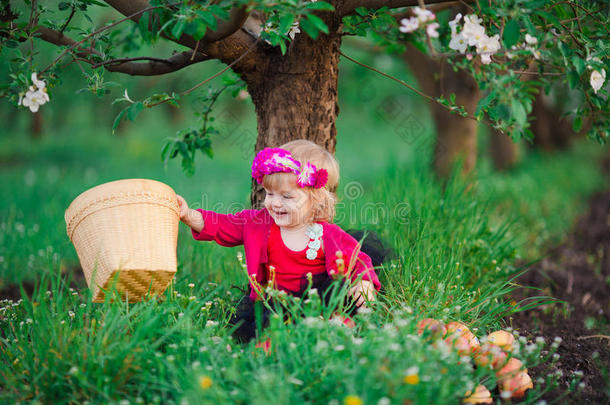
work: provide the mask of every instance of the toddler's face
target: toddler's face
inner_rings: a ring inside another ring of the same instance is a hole
[[[295,185],[285,184],[276,189],[269,189],[265,188],[266,194],[264,205],[267,209],[277,225],[286,228],[297,228],[310,222],[312,218],[311,211],[311,204],[307,193]]]

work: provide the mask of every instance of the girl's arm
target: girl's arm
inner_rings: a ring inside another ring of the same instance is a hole
[[[177,194],[177,199],[180,212],[180,220],[188,226],[194,231],[199,233],[205,225],[203,218],[201,214],[195,210],[189,208],[188,205],[183,197]]]
[[[360,250],[361,246],[359,242],[346,232],[342,231],[342,236],[341,241],[345,249],[348,253],[345,264],[346,268],[351,264],[353,264],[350,274],[350,277],[354,283],[350,290],[350,294],[356,302],[356,307],[366,306],[366,302],[372,302],[376,300],[376,292],[381,286],[377,275],[372,264],[371,258],[365,253]],[[357,253],[355,259],[353,256]]]
[[[181,196],[177,196],[180,209],[180,220],[191,228],[193,236],[196,240],[209,241],[214,241],[223,246],[231,247],[243,244],[244,228],[246,218],[249,214],[249,210],[242,211],[232,215],[226,215],[200,209],[194,210],[189,208],[185,200]]]

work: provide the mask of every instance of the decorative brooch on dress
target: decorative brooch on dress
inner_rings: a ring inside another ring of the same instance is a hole
[[[317,251],[321,248],[321,238],[323,234],[323,228],[321,224],[315,223],[308,227],[306,234],[311,240],[308,244],[308,248],[306,254],[307,259],[312,260],[316,259],[317,255]]]
[[[326,170],[322,168],[318,168],[309,162],[303,164],[299,161],[293,158],[290,152],[281,148],[265,148],[256,155],[252,165],[252,177],[257,180],[258,185],[262,183],[264,175],[280,172],[294,173],[297,177],[297,186],[302,187],[309,186],[315,188],[321,188],[326,185],[328,178],[328,174]]]

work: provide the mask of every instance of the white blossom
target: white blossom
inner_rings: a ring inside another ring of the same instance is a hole
[[[526,34],[525,37],[525,42],[530,45],[534,45],[538,43],[538,39],[535,37],[528,34]]]
[[[461,53],[464,54],[468,45],[466,40],[462,34],[458,34],[454,36],[453,35],[449,44],[450,49],[456,50]]]
[[[468,42],[468,46],[477,46],[480,41],[486,38],[485,29],[480,23],[482,20],[475,15],[471,15],[464,16],[464,25],[462,30],[462,34]]]
[[[431,21],[435,19],[435,14],[429,10],[424,8],[416,7],[412,10],[416,15],[418,20],[422,23],[424,23],[428,21]]]
[[[484,36],[486,37],[478,43],[477,48],[477,53],[481,54],[481,59],[482,63],[487,64],[491,62],[491,55],[498,51],[501,47],[499,40],[499,35],[497,34],[491,37]]]
[[[600,89],[601,89],[605,81],[606,77],[606,72],[603,68],[601,71],[602,72],[595,70],[591,73],[590,80],[590,84],[596,94]]]
[[[435,23],[437,22],[427,25],[426,30],[428,36],[432,38],[438,38],[439,36],[437,30],[440,26],[439,23]]]
[[[39,106],[44,104],[49,101],[49,97],[46,92],[46,88],[44,86],[41,91],[34,86],[30,86],[29,90],[25,94],[24,96],[20,97],[19,104],[29,108],[31,112],[38,112]]]
[[[452,37],[453,38],[457,33],[457,26],[460,21],[462,18],[462,14],[460,13],[458,13],[453,20],[448,23],[451,29]]]
[[[298,21],[293,23],[288,33],[288,36],[292,39],[290,40],[294,40],[296,34],[300,33],[301,31],[299,27],[299,23]]]
[[[408,33],[413,32],[419,28],[419,22],[417,18],[416,17],[412,17],[408,19],[405,18],[400,21],[401,22],[401,26],[399,28],[400,31],[404,33]]]

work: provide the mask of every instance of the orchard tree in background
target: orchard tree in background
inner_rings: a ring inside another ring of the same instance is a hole
[[[225,76],[222,87],[208,93],[206,105],[196,128],[181,131],[178,138],[165,146],[163,153],[168,158],[181,157],[186,171],[193,173],[195,151],[211,152],[210,135],[216,131],[212,124],[213,104],[224,90],[247,88],[255,107],[258,125],[257,150],[298,138],[310,139],[334,153],[337,133],[335,123],[338,113],[338,67],[342,38],[347,35],[367,37],[390,52],[404,52],[404,41],[457,72],[450,80],[461,81],[460,69],[469,74],[482,95],[475,105],[462,106],[454,91],[445,97],[431,88],[419,94],[453,113],[473,121],[483,121],[516,140],[532,137],[528,120],[536,93],[548,91],[554,82],[568,82],[569,110],[577,132],[585,120],[590,123],[589,137],[605,143],[610,129],[606,79],[610,49],[610,8],[606,1],[511,0],[494,2],[481,0],[460,2],[466,11],[455,16],[448,11],[431,12],[426,4],[453,5],[457,2],[412,0],[252,1],[80,0],[49,2],[2,0],[0,37],[3,59],[11,61],[12,74],[3,80],[2,96],[33,112],[51,100],[66,63],[90,64],[90,70],[82,69],[93,92],[104,95],[107,85],[101,70],[137,76],[161,75],[213,59],[222,60],[237,76]],[[127,104],[115,121],[114,127],[124,118],[134,120],[141,110],[165,103],[177,105],[211,77],[188,90],[154,94],[143,100],[132,100],[126,91],[120,100]],[[166,58],[133,56],[139,50],[161,40],[174,42],[182,47]],[[40,60],[36,49],[41,40],[59,46],[55,60]],[[450,153],[452,148],[459,148],[459,141],[444,139],[441,127],[437,146],[449,150],[447,168],[459,154]],[[95,23],[96,8],[113,8],[117,15],[113,22]],[[532,76],[529,80],[520,80],[525,75]]]

